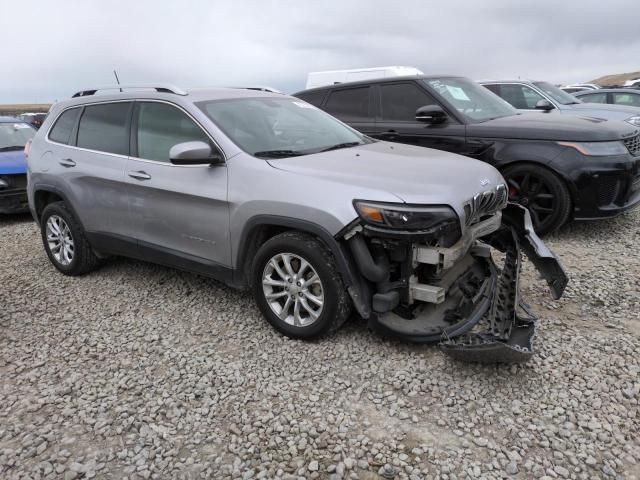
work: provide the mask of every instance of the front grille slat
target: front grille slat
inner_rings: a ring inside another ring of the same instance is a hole
[[[638,134],[630,138],[624,140],[625,145],[630,153],[634,156],[640,156],[640,134]]]
[[[469,226],[479,221],[484,217],[493,214],[504,207],[507,202],[508,193],[505,185],[501,184],[496,187],[496,189],[483,192],[476,195],[464,205],[465,219],[466,226]]]

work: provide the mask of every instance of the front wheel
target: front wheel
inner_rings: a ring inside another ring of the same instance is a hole
[[[507,183],[509,192],[509,200],[525,207],[529,210],[535,231],[540,235],[550,233],[558,229],[568,220],[571,210],[571,199],[566,185],[556,174],[544,167],[532,164],[517,164],[505,168],[502,173]]]
[[[313,236],[299,232],[286,232],[270,239],[259,249],[253,262],[252,273],[252,286],[255,299],[263,315],[278,331],[292,338],[311,338],[334,332],[341,326],[348,317],[351,309],[351,303],[332,254],[322,242]]]

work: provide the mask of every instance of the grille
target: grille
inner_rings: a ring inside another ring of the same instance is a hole
[[[465,224],[469,226],[479,221],[484,217],[492,214],[503,208],[507,204],[508,193],[505,185],[501,184],[494,189],[477,194],[464,205],[465,217],[466,217]]]
[[[7,182],[8,186],[4,191],[11,190],[22,190],[26,189],[27,185],[27,178],[26,174],[19,174],[17,175],[6,175],[0,176],[1,179]]]
[[[629,151],[633,156],[639,156],[640,154],[640,134],[635,135],[635,136],[628,139],[624,140],[625,145]]]
[[[602,177],[598,185],[598,205],[603,206],[609,205],[614,202],[620,193],[621,183],[617,178],[612,178]]]

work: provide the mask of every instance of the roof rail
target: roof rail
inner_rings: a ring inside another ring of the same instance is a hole
[[[187,96],[187,92],[180,88],[169,84],[125,84],[121,85],[108,85],[79,91],[73,94],[72,98],[94,95],[97,92],[103,90],[118,90],[122,91],[124,89],[154,89],[158,92],[165,93],[170,93],[183,96]]]
[[[283,92],[279,90],[272,87],[266,86],[261,86],[257,85],[259,86],[250,86],[230,87],[231,88],[240,89],[244,89],[260,91],[275,93],[282,94]]]

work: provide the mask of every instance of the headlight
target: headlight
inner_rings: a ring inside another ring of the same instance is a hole
[[[1,178],[0,179],[0,189],[4,189],[8,187],[8,182],[5,180]]]
[[[640,127],[640,116],[633,116],[629,118],[625,121],[627,122],[634,126]]]
[[[626,147],[622,141],[609,141],[607,142],[556,142],[560,145],[574,148],[584,155],[589,156],[599,156],[622,155],[629,153]]]
[[[392,204],[376,203],[361,201],[354,201],[354,205],[360,217],[368,224],[376,226],[402,230],[429,230],[444,227],[451,224],[459,225],[458,216],[452,208],[445,206],[411,206],[400,204]]]

